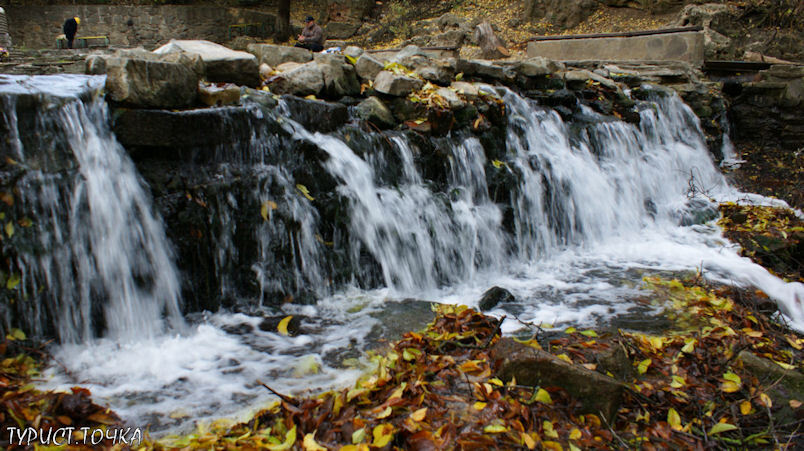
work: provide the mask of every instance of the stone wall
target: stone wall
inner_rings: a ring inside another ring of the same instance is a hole
[[[181,6],[177,5],[149,6],[60,5],[56,6],[10,6],[6,8],[10,31],[15,47],[34,48],[55,48],[57,36],[61,35],[63,23],[68,17],[77,16],[81,18],[77,37],[102,35],[109,37],[111,45],[140,46],[151,47],[163,44],[172,39],[203,39],[221,43],[229,40],[229,26],[234,24],[263,23],[267,33],[273,33],[275,25],[275,16],[252,10],[211,6]]]
[[[700,67],[703,63],[704,53],[704,45],[703,32],[680,32],[672,33],[625,37],[601,37],[578,39],[563,39],[532,41],[528,43],[527,53],[530,58],[538,56],[561,61],[580,61],[587,60],[610,61],[684,61]]]

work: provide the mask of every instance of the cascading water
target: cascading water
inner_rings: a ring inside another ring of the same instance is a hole
[[[184,419],[229,415],[270,398],[256,380],[260,379],[283,393],[348,384],[358,372],[344,362],[395,327],[415,329],[427,304],[395,301],[410,297],[443,302],[473,303],[493,284],[514,292],[518,303],[498,306],[496,313],[512,314],[524,321],[584,325],[616,323],[630,327],[646,308],[634,302],[644,272],[686,271],[700,267],[714,280],[756,285],[778,300],[797,327],[802,328],[804,316],[795,298],[804,298],[802,284],[786,284],[739,255],[713,225],[705,223],[714,211],[702,194],[722,200],[744,195],[730,189],[710,159],[695,115],[675,96],[660,96],[642,103],[638,127],[585,110],[568,124],[555,112],[506,90],[499,91],[509,113],[507,131],[496,144],[465,131],[424,142],[405,132],[369,133],[350,126],[329,134],[313,133],[279,113],[252,108],[254,129],[228,153],[217,150],[213,180],[220,185],[203,203],[210,209],[220,296],[243,296],[247,314],[223,311],[190,316],[195,325],[180,336],[159,336],[122,345],[106,339],[92,346],[64,346],[57,354],[72,376],[53,368],[51,386],[68,386],[80,381],[136,426],[153,421],[156,429],[188,427]],[[112,218],[135,218],[140,250],[162,245],[156,218],[142,218],[149,209],[138,183],[111,183],[132,167],[105,129],[105,112],[73,99],[65,102],[77,111],[87,107],[98,121],[81,118],[79,129],[67,116],[58,120],[72,138],[53,141],[83,147],[96,135],[118,155],[110,162],[95,154],[76,156],[74,167],[86,179],[66,192],[41,181],[39,191],[25,184],[26,199],[52,199],[34,211],[45,219],[63,213],[64,199],[89,199],[69,217],[89,219],[88,227],[51,227],[53,236],[65,230],[89,240],[89,250],[67,262],[79,272],[86,258],[90,270],[109,257],[95,249],[116,236],[108,229],[90,233],[92,223],[106,226]],[[129,256],[90,278],[104,287],[119,277],[120,293],[142,295],[142,286],[174,286],[156,276],[137,273],[142,261],[159,262],[170,253],[149,251]],[[308,287],[319,299],[314,305],[268,302],[269,293]],[[284,337],[262,317],[291,315],[303,318],[303,335]],[[247,297],[234,288],[243,272],[254,276],[258,292]],[[95,194],[114,189],[132,189],[109,197],[117,202],[93,201]],[[149,297],[158,312],[170,310],[168,298]],[[41,272],[39,260],[24,260],[20,265]],[[48,243],[52,262],[65,249]],[[54,242],[75,245],[70,234]],[[518,324],[506,321],[503,330],[511,332]],[[18,123],[6,107],[7,124]],[[298,165],[299,154],[312,156]],[[123,276],[131,268],[131,285]],[[50,290],[51,279],[39,279]]]
[[[41,333],[45,316],[51,316],[62,342],[87,342],[103,329],[106,337],[126,341],[158,336],[166,331],[165,317],[175,329],[183,324],[179,306],[179,283],[160,221],[155,217],[133,164],[109,130],[106,104],[99,95],[103,79],[63,76],[29,78],[4,76],[0,81],[0,91],[5,101],[3,114],[10,139],[3,143],[3,151],[17,176],[12,189],[21,195],[17,209],[35,217],[30,235],[35,243],[20,242],[14,266],[22,272],[19,299],[36,299],[42,291],[42,311],[23,326]],[[33,115],[33,127],[20,130],[18,115]],[[77,100],[77,95],[90,96],[86,101]],[[29,103],[40,106],[31,111]]]

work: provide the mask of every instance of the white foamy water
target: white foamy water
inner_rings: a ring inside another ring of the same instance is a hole
[[[506,138],[504,158],[490,165],[478,138],[458,134],[449,141],[447,195],[425,181],[417,162],[418,149],[403,134],[389,133],[390,150],[357,155],[338,134],[311,133],[289,120],[283,125],[296,139],[311,142],[328,155],[324,167],[339,181],[338,192],[349,201],[351,241],[344,244],[356,265],[361,254],[369,254],[378,265],[385,288],[370,290],[346,287],[310,306],[286,305],[270,314],[302,316],[303,335],[288,338],[260,328],[261,317],[222,312],[193,318],[185,334],[156,336],[133,343],[102,339],[89,344],[62,346],[55,355],[70,373],[52,367],[48,386],[65,387],[81,382],[134,425],[157,424],[157,428],[189,428],[188,418],[211,418],[236,415],[272,398],[257,379],[284,393],[347,386],[358,372],[344,363],[381,338],[418,325],[425,316],[421,304],[397,302],[407,298],[475,305],[483,292],[496,284],[517,295],[517,304],[498,306],[493,313],[531,322],[583,326],[604,325],[629,316],[650,316],[652,310],[635,302],[643,275],[702,269],[711,280],[761,288],[778,302],[794,327],[804,331],[804,284],[785,283],[736,253],[738,248],[724,240],[716,227],[702,219],[713,207],[709,200],[763,199],[738,193],[728,186],[710,158],[695,115],[675,97],[660,98],[643,109],[639,127],[584,113],[591,123],[576,132],[555,113],[504,90],[510,124]],[[317,283],[318,251],[312,242],[316,218],[308,205],[297,196],[285,200],[296,219],[305,224],[292,239],[299,242],[300,280]],[[270,290],[271,242],[279,233],[266,225],[255,237],[261,259],[253,267]],[[487,171],[502,171],[515,182],[508,206],[492,202]],[[293,190],[293,178],[279,168],[265,168],[269,179]],[[393,156],[400,162],[398,181],[390,184],[379,175]],[[522,324],[509,319],[503,329],[514,333]]]

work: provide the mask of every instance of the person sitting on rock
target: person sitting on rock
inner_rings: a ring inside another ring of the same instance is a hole
[[[295,46],[298,47],[305,48],[314,52],[319,52],[323,50],[323,44],[324,40],[322,27],[315,23],[313,16],[307,16],[305,28],[303,29],[302,34],[298,36],[298,41]]]
[[[73,48],[73,43],[75,36],[77,32],[78,25],[80,24],[80,18],[76,16],[66,20],[63,26],[63,31],[67,40],[68,48],[71,49]]]

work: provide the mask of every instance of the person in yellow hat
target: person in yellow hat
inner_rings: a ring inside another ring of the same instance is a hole
[[[73,43],[78,27],[80,23],[80,18],[76,16],[66,20],[63,26],[63,30],[68,43],[68,48],[71,49],[73,48]]]

